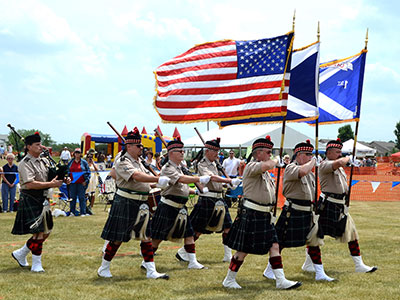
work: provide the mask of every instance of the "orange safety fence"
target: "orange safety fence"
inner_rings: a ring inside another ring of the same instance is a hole
[[[379,159],[376,167],[354,167],[353,172],[353,185],[351,189],[351,194],[350,201],[400,201],[400,166],[395,166],[396,164],[392,162],[380,162]],[[282,194],[282,185],[284,169],[281,171],[278,198],[278,207],[282,207],[286,198]],[[344,167],[345,171],[349,182],[350,174],[350,167]],[[272,173],[275,179],[277,178],[277,169],[274,169]],[[318,195],[320,192],[320,187],[318,184]]]

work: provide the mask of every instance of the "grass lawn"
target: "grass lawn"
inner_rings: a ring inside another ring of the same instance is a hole
[[[23,245],[29,236],[15,236],[10,233],[16,213],[0,214],[0,299],[147,299],[272,299],[400,299],[400,202],[352,202],[351,212],[359,230],[361,251],[366,264],[379,266],[379,270],[371,274],[359,274],[354,272],[354,266],[346,245],[327,238],[322,249],[322,257],[327,274],[337,279],[335,283],[315,282],[313,275],[302,271],[301,266],[304,260],[304,248],[284,249],[283,254],[284,271],[288,279],[303,281],[303,286],[297,290],[289,291],[280,291],[275,289],[274,282],[263,278],[262,274],[267,262],[267,256],[248,255],[238,274],[237,281],[244,288],[240,290],[228,290],[222,287],[221,283],[227,272],[228,263],[222,263],[223,251],[220,234],[203,236],[195,243],[198,260],[210,269],[204,270],[188,270],[186,264],[178,262],[175,258],[175,254],[180,245],[169,242],[163,242],[155,259],[158,271],[170,274],[170,280],[148,280],[140,267],[141,260],[139,242],[134,240],[122,245],[111,265],[113,279],[103,279],[98,277],[96,271],[100,264],[103,240],[99,237],[108,214],[103,211],[104,205],[95,205],[95,215],[88,217],[60,217],[56,219],[53,233],[45,243],[42,258],[45,274],[32,274],[30,270],[19,267],[11,256],[11,252]],[[235,215],[236,211],[232,209],[230,214]],[[31,254],[27,259],[31,264]]]

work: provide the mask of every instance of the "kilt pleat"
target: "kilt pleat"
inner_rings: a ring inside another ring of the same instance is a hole
[[[147,204],[146,202],[130,199],[123,197],[119,195],[115,194],[113,203],[107,220],[102,232],[101,237],[106,240],[112,241],[116,241],[127,242],[132,238],[132,231],[138,215],[140,205]],[[151,224],[149,220],[146,230],[146,235],[150,237],[151,235]]]
[[[231,248],[244,253],[264,255],[268,253],[273,243],[277,243],[278,239],[274,225],[275,224],[270,224],[271,217],[270,213],[265,213],[259,212],[249,209],[242,209],[240,213],[236,218],[225,240],[224,244]]]
[[[306,238],[311,228],[312,216],[312,212],[301,211],[293,209],[290,209],[286,206],[284,206],[278,220],[276,224],[276,229],[280,245],[286,248],[294,247],[298,247],[306,245]],[[288,216],[288,211],[289,209],[290,216]]]
[[[177,216],[180,210],[181,209],[173,207],[162,202],[160,202],[154,215],[152,221],[152,230],[151,235],[152,239],[164,240],[168,240],[168,235],[174,224]],[[194,231],[189,217],[188,217],[184,234],[184,238],[194,236]],[[187,210],[186,205],[184,208]]]
[[[205,229],[213,213],[216,201],[220,200],[224,202],[225,210],[225,214],[223,226],[223,229],[231,228],[232,224],[232,221],[227,204],[221,199],[206,197],[201,196],[196,204],[193,209],[190,215],[190,220],[192,225],[195,232],[199,232],[203,234],[210,234],[214,232],[209,230]]]
[[[32,196],[25,194],[21,192],[20,197],[17,213],[11,233],[17,235],[32,234],[42,232],[46,231],[45,230],[43,221],[36,227],[32,229],[30,227],[37,219],[41,215],[43,208],[43,203],[46,199],[45,197],[39,198],[35,198]]]
[[[324,235],[328,235],[335,238],[340,237],[343,235],[345,228],[339,219],[342,212],[343,212],[344,206],[343,204],[332,203],[332,202],[325,200],[323,205],[325,205],[323,209],[320,213],[319,221],[319,225],[321,228]]]

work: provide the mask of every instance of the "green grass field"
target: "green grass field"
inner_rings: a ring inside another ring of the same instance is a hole
[[[327,274],[336,278],[336,283],[314,282],[314,275],[302,272],[301,267],[304,260],[304,248],[286,249],[282,252],[285,273],[288,279],[303,281],[303,286],[297,290],[289,291],[280,291],[275,289],[274,282],[263,278],[262,274],[267,262],[267,256],[248,255],[238,274],[237,281],[244,288],[240,290],[226,290],[221,283],[226,274],[228,263],[222,263],[223,251],[220,234],[203,236],[195,243],[198,260],[210,269],[204,270],[188,270],[186,264],[178,262],[175,258],[175,254],[180,245],[169,242],[163,242],[155,259],[158,271],[170,274],[170,280],[148,280],[140,267],[141,260],[139,242],[133,241],[122,245],[112,263],[111,270],[113,274],[113,279],[103,279],[98,277],[96,272],[101,260],[101,251],[104,241],[99,237],[108,214],[103,211],[104,205],[95,205],[95,215],[88,217],[60,217],[55,220],[55,227],[49,239],[45,242],[42,259],[45,273],[35,274],[18,266],[11,256],[11,252],[24,244],[29,236],[14,236],[10,233],[16,213],[0,214],[0,299],[186,299],[295,299],[400,299],[400,202],[383,203],[375,202],[352,202],[351,212],[359,230],[361,251],[366,264],[379,266],[379,270],[371,274],[359,274],[354,272],[354,266],[346,245],[327,237],[326,244],[322,248],[322,257]],[[235,209],[231,209],[232,216],[236,214]],[[31,254],[27,260],[31,263]]]

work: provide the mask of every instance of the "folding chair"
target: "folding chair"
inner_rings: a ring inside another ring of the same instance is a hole
[[[114,198],[114,195],[116,191],[116,186],[115,181],[111,176],[107,176],[104,182],[100,184],[100,188],[98,198],[101,203],[105,203],[104,211],[106,211],[107,205],[111,205]],[[99,180],[101,180],[100,178],[99,176]]]
[[[57,196],[58,198],[58,204],[61,210],[67,213],[70,211],[70,207],[69,202],[70,204],[71,199],[69,199],[68,190],[67,186],[64,182],[59,188],[59,192]]]

